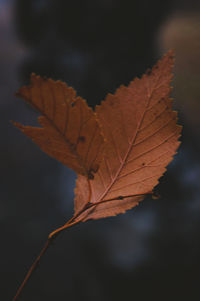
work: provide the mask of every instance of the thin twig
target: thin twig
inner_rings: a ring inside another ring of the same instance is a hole
[[[70,222],[72,219],[64,226],[66,227],[62,227],[51,233],[51,236],[49,235],[48,239],[45,244],[40,253],[28,271],[25,277],[25,278],[17,291],[17,292],[15,296],[12,301],[16,301],[21,294],[22,291],[32,274],[39,264],[40,261],[43,256],[46,252],[50,245],[53,241],[58,235],[60,233],[67,228],[73,226],[79,222],[79,221],[71,223]]]
[[[28,280],[31,276],[34,270],[35,270],[39,263],[41,258],[46,252],[49,246],[53,239],[48,239],[45,244],[43,248],[38,256],[34,262],[26,275],[26,276],[19,288],[14,298],[13,297],[13,301],[16,301],[20,295],[24,287]]]
[[[99,205],[103,203],[109,202],[117,200],[122,200],[126,198],[129,198],[138,196],[142,196],[150,194],[152,194],[152,192],[146,192],[148,193],[124,196],[120,196],[113,198],[99,201],[99,202],[94,203],[90,203],[90,201],[88,201],[80,211],[76,214],[63,226],[50,233],[46,242],[43,248],[38,256],[28,271],[28,272],[25,277],[16,294],[12,301],[17,301],[17,300],[26,284],[29,279],[34,271],[37,267],[41,259],[48,249],[52,242],[60,233],[68,228],[73,226],[77,224],[82,221],[82,219],[76,219],[81,216],[81,214],[90,209]],[[83,219],[84,220],[85,216]]]

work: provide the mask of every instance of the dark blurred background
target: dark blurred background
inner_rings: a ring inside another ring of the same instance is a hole
[[[93,106],[99,103],[108,92],[113,92],[121,84],[128,84],[135,76],[139,76],[170,48],[175,49],[176,59],[174,86],[175,108],[179,111],[180,123],[184,125],[182,141],[178,154],[170,165],[157,190],[162,197],[158,200],[146,199],[136,208],[116,217],[88,222],[73,228],[62,234],[48,252],[25,289],[20,300],[24,301],[57,300],[151,300],[158,301],[200,300],[199,276],[200,264],[200,140],[200,2],[192,0],[188,1],[132,0],[78,0],[0,0],[0,122],[1,140],[0,223],[1,227],[0,266],[0,300],[11,300],[24,276],[51,231],[65,223],[73,214],[73,191],[75,183],[75,174],[45,154],[11,124],[10,119],[27,124],[36,124],[37,114],[22,101],[13,96],[15,92],[23,83],[28,83],[31,72],[65,81],[70,85]]]

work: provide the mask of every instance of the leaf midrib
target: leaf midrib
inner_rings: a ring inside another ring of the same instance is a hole
[[[139,121],[138,126],[134,137],[133,137],[129,147],[128,148],[128,149],[120,166],[114,177],[111,181],[111,182],[106,189],[99,199],[96,199],[98,200],[94,202],[98,202],[102,201],[107,194],[110,190],[111,188],[115,183],[120,173],[123,168],[126,161],[133,147],[135,142],[141,126],[144,119],[145,114],[149,105],[151,98],[153,94],[154,89],[152,89],[151,93],[149,96],[147,95],[148,98],[146,106],[145,106],[143,114],[142,114],[140,122]],[[107,158],[103,159],[106,160],[106,159]],[[159,78],[158,79],[159,81]]]

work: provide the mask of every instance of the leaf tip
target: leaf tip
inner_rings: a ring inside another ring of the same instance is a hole
[[[13,121],[14,120],[10,120],[11,123],[16,127],[22,131],[23,131],[24,127],[21,123]]]
[[[23,97],[22,96],[22,88],[24,87],[19,88],[17,91],[16,91],[14,95],[19,98]]]

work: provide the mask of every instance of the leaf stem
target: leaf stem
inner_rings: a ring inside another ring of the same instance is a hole
[[[97,202],[92,203],[89,201],[85,204],[83,208],[74,215],[66,224],[50,233],[49,235],[49,239],[50,239],[55,236],[59,233],[68,228],[82,221],[82,219],[76,220],[79,216],[87,210],[97,206],[103,203],[105,203],[117,200],[122,200],[126,198],[136,197],[139,196],[143,196],[152,194],[152,191],[144,193],[130,195],[124,196],[120,196],[113,198],[108,199]],[[85,216],[83,219],[84,220]]]

